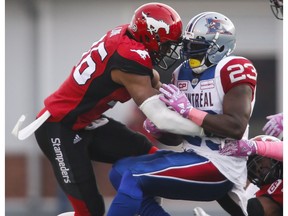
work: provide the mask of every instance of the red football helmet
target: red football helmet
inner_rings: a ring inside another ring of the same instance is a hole
[[[159,65],[160,61],[166,56],[173,59],[179,59],[179,55],[175,52],[177,45],[181,42],[182,28],[182,23],[181,19],[179,15],[174,9],[167,5],[160,3],[149,3],[141,6],[136,10],[128,28],[129,31],[136,41],[143,43],[149,53],[154,64]],[[172,50],[172,45],[175,45],[174,50]],[[165,62],[164,65],[167,66]]]
[[[278,179],[282,179],[283,177],[283,163],[274,159],[258,155],[254,155],[249,157],[247,164],[248,174],[248,180],[259,187],[260,187],[266,184],[270,184],[277,180]],[[260,135],[251,139],[251,140],[256,141],[271,141],[276,142],[281,141],[277,138],[272,136],[264,135]]]

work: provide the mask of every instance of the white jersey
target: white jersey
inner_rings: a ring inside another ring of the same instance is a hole
[[[223,114],[223,103],[224,95],[232,88],[237,85],[245,83],[251,86],[254,95],[251,104],[252,109],[251,114],[254,106],[256,91],[256,84],[257,72],[253,65],[250,61],[242,57],[233,56],[229,57],[226,57],[217,64],[207,69],[199,75],[192,73],[192,69],[188,67],[188,62],[185,62],[174,71],[172,82],[182,91],[186,94],[193,107],[207,112],[210,114]],[[236,188],[241,188],[245,186],[247,178],[246,157],[233,157],[220,155],[218,151],[221,143],[224,143],[225,138],[209,137],[189,137],[188,135],[183,143],[183,147],[185,151],[192,151],[211,160],[214,164],[224,176],[236,185]],[[248,125],[243,138],[248,138]]]

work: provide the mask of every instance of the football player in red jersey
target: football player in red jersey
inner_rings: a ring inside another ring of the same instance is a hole
[[[97,187],[91,161],[97,161],[109,163],[113,163],[122,158],[134,155],[141,155],[154,152],[158,149],[150,143],[145,136],[130,130],[123,124],[103,115],[104,112],[111,108],[118,102],[124,103],[132,98],[147,116],[160,128],[168,132],[180,134],[202,134],[202,128],[194,124],[170,110],[166,106],[159,98],[159,74],[152,69],[155,64],[167,70],[172,62],[177,61],[179,56],[175,51],[178,44],[181,40],[182,30],[182,21],[177,12],[169,6],[161,3],[149,3],[141,6],[135,11],[130,24],[121,25],[107,32],[102,38],[95,42],[87,52],[83,54],[79,62],[73,68],[70,74],[63,84],[53,93],[44,100],[45,107],[39,113],[37,117],[37,123],[45,121],[35,132],[36,139],[40,148],[50,161],[58,183],[69,199],[75,211],[75,216],[103,216],[105,211],[103,199]],[[184,125],[179,127],[174,125]]]
[[[281,160],[273,158],[270,154],[264,156],[259,154],[254,153],[250,156],[247,164],[248,170],[248,179],[252,184],[256,185],[256,193],[249,194],[249,192],[246,194],[253,197],[248,200],[247,212],[249,216],[279,216],[283,215],[283,156]],[[248,140],[251,142],[261,142],[270,143],[272,148],[276,143],[280,143],[279,139],[275,137],[267,135],[260,135]],[[231,155],[244,156],[248,156],[245,152],[243,155],[239,154],[233,154]],[[247,191],[251,191],[250,187],[254,187],[249,184]],[[232,148],[227,148],[226,150],[231,149]],[[249,149],[251,147],[246,147]],[[202,214],[198,214],[199,216]]]
[[[181,54],[182,53],[185,61],[173,72],[173,84],[163,84],[159,91],[164,94],[159,97],[171,108],[187,119],[202,127],[206,131],[205,136],[199,136],[195,135],[183,136],[183,146],[184,152],[158,151],[154,154],[127,158],[117,161],[110,173],[111,182],[118,192],[113,201],[107,216],[131,216],[137,214],[144,216],[164,216],[170,215],[162,208],[149,197],[158,196],[170,199],[178,199],[198,201],[211,201],[216,200],[232,215],[242,216],[246,214],[247,201],[244,188],[246,184],[247,176],[246,157],[227,157],[219,153],[219,146],[227,139],[240,139],[248,136],[248,123],[254,107],[257,76],[257,72],[252,62],[242,56],[232,56],[236,43],[236,30],[231,20],[223,14],[215,12],[203,12],[193,17],[188,24],[183,35]],[[151,118],[143,123],[146,129],[157,136],[162,132]]]
[[[250,156],[247,164],[248,170],[248,180],[260,189],[256,192],[254,197],[248,200],[248,204],[247,208],[249,216],[265,216],[263,215],[272,216],[279,216],[283,215],[283,162],[272,158],[259,155]],[[275,142],[281,141],[276,137],[265,135],[260,135],[251,139],[252,141]]]
[[[249,184],[246,189],[247,193],[248,200],[247,211],[249,216],[283,216],[283,162],[272,158],[255,154],[250,156],[247,163]],[[267,135],[259,135],[249,140],[251,141],[260,142],[258,141],[267,142],[279,142],[280,140],[275,137]],[[204,210],[197,206],[194,210],[195,216],[210,216]]]

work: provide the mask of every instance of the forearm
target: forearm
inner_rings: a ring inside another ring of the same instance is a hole
[[[237,140],[242,139],[243,136],[245,132],[248,120],[244,119],[236,118],[232,116],[224,114],[219,114],[211,115],[213,114],[210,114],[206,115],[201,126],[204,130],[206,130],[215,135],[219,136],[232,138]]]
[[[167,85],[163,84],[159,90],[163,94],[160,98],[166,105],[171,107],[177,112],[185,118],[189,119],[196,124],[201,127],[210,134],[223,137],[228,137],[236,139],[241,139],[246,129],[250,114],[250,108],[249,104],[251,103],[250,98],[248,99],[244,98],[246,103],[243,102],[244,105],[239,106],[234,105],[234,100],[232,105],[226,102],[223,106],[223,114],[209,114],[206,112],[193,107],[184,92],[182,92],[175,86],[171,84]],[[230,100],[226,99],[223,103]],[[228,97],[231,98],[232,96]]]
[[[277,142],[265,141],[255,141],[257,146],[257,154],[263,156],[268,157],[281,161],[283,161],[283,142],[281,141]]]
[[[142,103],[139,107],[146,116],[161,130],[172,133],[177,134],[195,136],[204,136],[203,129],[190,120],[184,118],[176,112],[172,111],[159,99],[159,95],[156,95],[149,98]]]

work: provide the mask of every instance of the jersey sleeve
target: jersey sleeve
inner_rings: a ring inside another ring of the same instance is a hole
[[[256,192],[256,197],[264,196],[268,197],[267,196],[271,198],[276,202],[282,206],[283,206],[283,179],[277,179],[277,180],[270,184],[265,184],[267,185],[262,186],[260,190]]]
[[[111,62],[114,62],[111,69],[116,68],[118,68],[125,72],[130,73],[141,75],[148,75],[152,78],[153,78],[152,63],[152,61],[148,52],[147,52],[142,44],[136,42],[136,41],[132,40],[127,37],[127,38],[123,40],[116,51],[113,55],[113,61]]]
[[[232,56],[226,58],[219,62],[216,68],[216,71],[218,71],[220,75],[220,78],[224,93],[226,94],[230,89],[238,85],[243,84],[248,84],[251,88],[253,92],[253,96],[255,91],[257,80],[257,72],[252,62],[247,59],[243,57]]]

